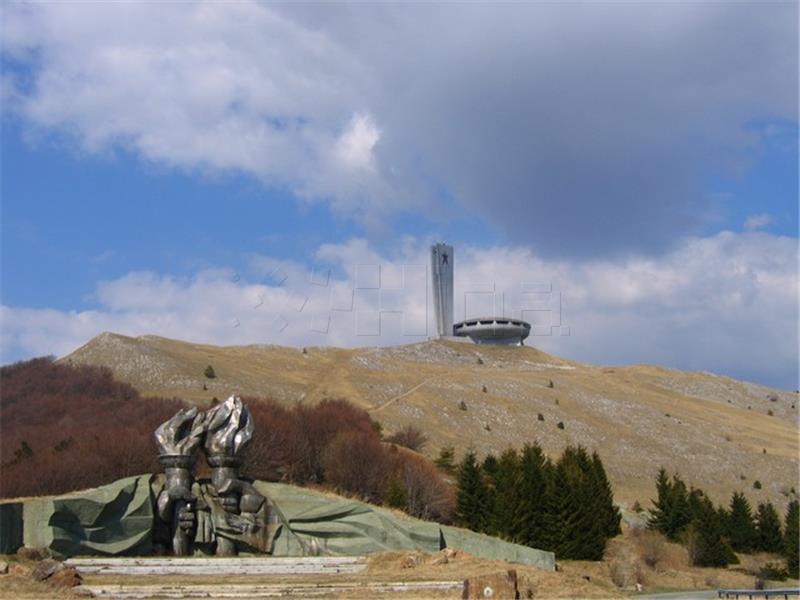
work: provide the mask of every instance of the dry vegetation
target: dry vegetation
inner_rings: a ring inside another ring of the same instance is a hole
[[[273,398],[287,406],[335,397],[347,398],[382,424],[388,437],[414,424],[428,439],[423,451],[434,458],[442,446],[455,446],[457,461],[470,445],[481,455],[537,441],[551,457],[560,454],[567,445],[583,445],[601,454],[619,502],[630,507],[637,500],[647,508],[654,495],[653,481],[661,465],[683,474],[688,484],[702,487],[716,503],[726,503],[733,491],[745,489],[752,506],[769,499],[782,511],[798,486],[797,395],[706,373],[689,373],[649,366],[599,367],[563,360],[530,347],[506,348],[437,341],[397,347],[356,349],[310,348],[306,351],[276,346],[219,347],[193,344],[151,336],[134,338],[105,333],[62,360],[108,366],[122,380],[130,382],[145,394],[183,397],[206,407],[213,397],[224,398],[231,393]],[[210,363],[217,377],[209,380],[202,374]],[[763,484],[762,489],[752,488],[756,478]],[[462,400],[469,410],[458,410]]]
[[[3,462],[0,471],[0,497],[47,495],[98,486],[130,475],[160,471],[152,431],[180,407],[180,401],[141,397],[131,385],[117,382],[107,368],[84,365],[56,364],[49,359],[36,359],[0,369],[3,385],[0,400],[3,418],[0,427]],[[257,433],[246,455],[245,472],[251,477],[272,481],[285,481],[301,485],[322,484],[343,493],[378,504],[387,502],[418,517],[449,522],[454,504],[451,487],[427,458],[381,441],[379,428],[367,412],[343,400],[325,400],[313,405],[299,404],[289,407],[270,400],[246,399],[252,408]],[[406,438],[419,440],[413,429],[406,431]]]
[[[131,385],[115,381],[110,370],[94,366],[70,367],[42,358],[1,368],[2,379],[0,437],[2,463],[0,467],[0,496],[9,497],[51,494],[98,486],[122,477],[160,470],[152,437],[154,429],[181,407],[180,401],[141,397]]]
[[[606,569],[609,580],[620,589],[633,590],[638,582],[645,590],[682,590],[728,588],[753,588],[766,565],[783,562],[781,556],[764,553],[737,555],[741,563],[723,568],[704,568],[692,566],[686,547],[669,541],[657,531],[638,529],[627,529],[624,534],[610,541],[602,563],[596,563],[599,568]],[[796,580],[773,582],[773,586],[788,587],[796,585]]]
[[[351,575],[275,576],[265,577],[231,576],[221,582],[219,577],[86,575],[83,582],[88,585],[164,585],[172,589],[185,584],[207,586],[212,598],[214,586],[223,583],[230,585],[254,583],[285,584],[289,586],[300,581],[306,584],[358,584],[389,582],[452,581],[460,582],[467,578],[503,572],[509,569],[517,570],[521,591],[531,590],[536,598],[626,598],[636,592],[635,584],[640,583],[644,592],[682,591],[723,588],[751,588],[761,567],[776,558],[767,554],[741,556],[742,564],[724,569],[695,568],[689,565],[687,553],[683,547],[668,542],[657,533],[639,530],[628,530],[611,541],[603,561],[559,561],[559,571],[546,572],[531,567],[477,558],[467,553],[448,550],[434,554],[415,552],[387,552],[370,555],[366,571]],[[8,575],[0,577],[0,598],[76,598],[73,592],[32,581],[26,577]],[[458,588],[447,592],[402,593],[386,594],[379,597],[418,598],[458,598],[462,595]],[[366,590],[359,595],[357,588],[341,596],[349,598],[373,598],[375,594]],[[32,567],[33,563],[18,559],[18,556],[0,558]],[[783,587],[798,585],[796,581],[766,583]]]

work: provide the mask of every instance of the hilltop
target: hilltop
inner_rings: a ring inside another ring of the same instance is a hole
[[[600,453],[615,488],[617,501],[629,506],[637,500],[646,508],[654,494],[653,480],[660,466],[680,473],[689,484],[704,488],[715,501],[727,504],[733,490],[743,490],[753,505],[769,499],[782,508],[798,487],[798,457],[797,394],[703,372],[686,372],[653,366],[600,367],[562,359],[529,347],[519,348],[480,346],[462,342],[432,341],[395,347],[344,349],[327,347],[300,349],[266,345],[225,347],[189,343],[155,336],[129,337],[105,332],[62,359],[70,363],[108,366],[118,379],[131,383],[145,395],[180,396],[203,406],[234,393],[273,398],[284,403],[314,402],[323,398],[342,397],[367,410],[389,433],[411,423],[431,438],[425,452],[434,457],[442,446],[453,445],[459,455],[470,446],[482,454],[537,440],[548,453],[557,454],[568,444],[581,444]],[[212,365],[217,377],[210,379],[204,376],[205,367]],[[763,488],[753,489],[756,479]]]

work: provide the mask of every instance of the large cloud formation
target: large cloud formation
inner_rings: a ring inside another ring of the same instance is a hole
[[[3,43],[9,66],[3,80],[4,100],[35,132],[58,129],[89,153],[124,147],[149,160],[189,169],[233,170],[254,176],[271,186],[285,187],[307,201],[328,201],[335,211],[373,225],[395,211],[423,211],[435,218],[460,210],[476,214],[505,238],[551,256],[605,256],[664,252],[682,236],[699,233],[719,211],[702,184],[710,174],[742,169],[760,144],[757,123],[797,121],[797,4],[643,3],[463,5],[353,6],[284,5],[239,3],[49,3],[4,5]]]
[[[456,316],[474,317],[490,311],[521,317],[523,309],[539,309],[548,321],[536,323],[537,334],[528,343],[557,354],[598,363],[654,363],[686,369],[703,369],[791,389],[797,386],[798,273],[796,240],[760,232],[723,232],[712,237],[688,239],[663,257],[583,263],[544,259],[521,247],[460,247],[456,254]],[[356,346],[418,342],[434,332],[427,280],[425,242],[408,238],[391,257],[382,255],[361,238],[340,244],[318,247],[315,268],[266,256],[253,256],[248,274],[208,270],[188,279],[150,273],[134,273],[99,284],[95,292],[96,309],[77,312],[3,306],[0,314],[4,327],[1,350],[4,357],[70,352],[95,334],[108,330],[131,335],[158,334],[181,339],[222,344],[274,343],[284,345],[315,345]],[[534,320],[536,310],[523,315]]]

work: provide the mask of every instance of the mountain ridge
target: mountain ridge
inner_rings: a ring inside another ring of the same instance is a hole
[[[538,441],[549,455],[559,453],[565,445],[579,443],[601,453],[620,502],[629,505],[638,500],[645,507],[654,495],[653,480],[660,466],[681,474],[688,484],[705,489],[716,502],[727,504],[733,490],[745,491],[753,505],[768,499],[781,506],[796,496],[798,460],[797,394],[705,372],[687,372],[654,365],[596,366],[560,358],[531,347],[497,347],[438,340],[400,346],[359,348],[310,347],[301,349],[273,345],[219,346],[186,342],[152,335],[131,337],[106,332],[97,336],[60,361],[108,366],[118,378],[134,385],[144,394],[181,397],[203,406],[233,393],[270,398],[286,403],[315,402],[327,397],[342,397],[365,409],[390,432],[411,424],[423,430],[430,440],[425,453],[434,457],[442,446],[453,445],[459,455],[470,447],[483,454]],[[211,380],[202,374],[210,363],[217,376]],[[763,488],[752,488],[757,479]]]

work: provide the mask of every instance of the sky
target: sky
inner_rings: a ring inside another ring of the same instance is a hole
[[[599,364],[650,364],[711,372],[788,389],[798,385],[798,3],[633,2],[466,4],[284,4],[241,1],[234,3],[2,3],[0,360],[5,364],[35,356],[67,354],[103,331],[221,344],[372,346],[421,342],[434,334],[428,263],[429,245],[442,240],[455,246],[456,318],[501,314],[530,320],[535,327],[527,343],[556,355]]]

